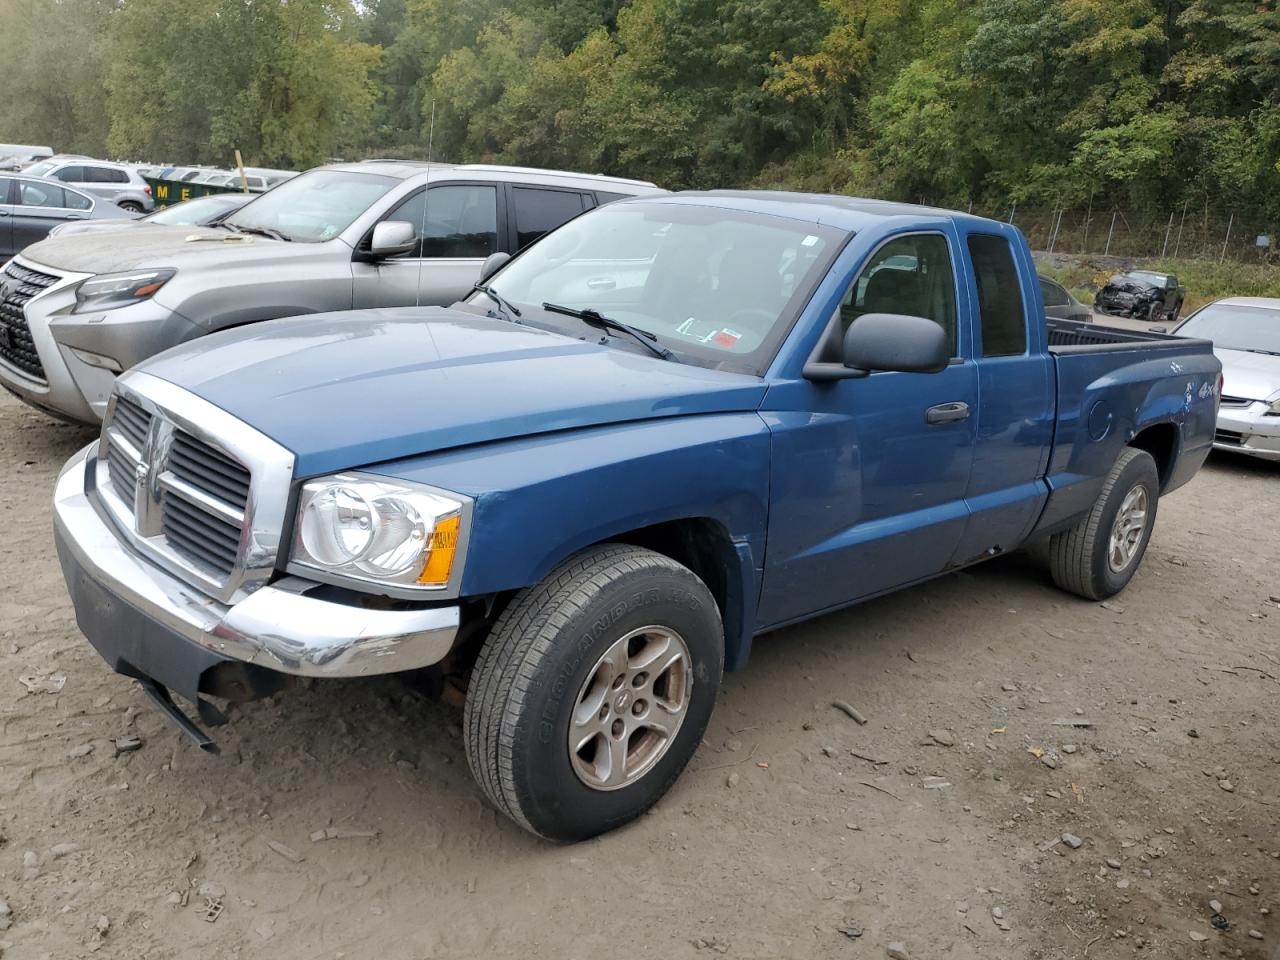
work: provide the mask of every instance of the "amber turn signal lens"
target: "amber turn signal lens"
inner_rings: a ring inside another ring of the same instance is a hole
[[[460,528],[460,515],[456,514],[438,521],[431,536],[430,551],[428,559],[417,581],[423,584],[441,585],[448,582],[456,553]]]

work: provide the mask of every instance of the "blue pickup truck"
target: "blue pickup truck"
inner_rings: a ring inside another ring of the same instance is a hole
[[[754,636],[1022,548],[1045,558],[1058,586],[1094,601],[1123,590],[1142,561],[1161,497],[1192,479],[1212,445],[1221,371],[1208,342],[1046,320],[1030,249],[1012,226],[949,211],[840,197],[717,191],[621,201],[584,214],[511,259],[496,255],[473,294],[451,308],[366,310],[286,319],[217,334],[155,357],[119,377],[100,439],[69,461],[56,485],[56,544],[82,631],[115,670],[132,677],[201,746],[223,715],[218,704],[269,695],[289,677],[347,677],[415,670],[465,691],[464,738],[473,774],[496,807],[531,832],[561,841],[587,838],[637,817],[667,790],[695,751],[715,703],[722,672],[745,666]],[[170,694],[190,702],[203,727]]]

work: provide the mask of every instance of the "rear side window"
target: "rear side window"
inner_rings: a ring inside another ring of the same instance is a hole
[[[957,352],[955,284],[954,272],[946,238],[940,234],[911,234],[888,241],[877,250],[842,299],[840,309],[842,325],[845,329],[859,317],[872,312],[924,317],[944,327],[952,344],[953,353]]]
[[[580,193],[521,187],[513,187],[512,192],[516,223],[518,249],[521,249],[579,214],[584,208],[584,198]]]
[[[973,262],[980,316],[983,353],[985,357],[1018,355],[1026,352],[1026,329],[1024,308],[1019,283],[1019,277],[1008,240],[998,236],[982,234],[971,234],[968,239],[968,249]]]
[[[85,174],[83,182],[96,183],[128,183],[128,178],[124,171],[113,168],[101,167],[84,167]]]
[[[1044,301],[1046,306],[1063,306],[1067,305],[1068,301],[1065,289],[1054,282],[1041,278],[1040,285]]]
[[[86,196],[74,190],[64,188],[63,192],[65,204],[67,208],[75,210],[88,210],[92,208],[92,201]]]

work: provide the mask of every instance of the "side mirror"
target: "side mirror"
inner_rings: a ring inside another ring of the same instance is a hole
[[[411,251],[417,244],[417,235],[415,225],[407,221],[384,221],[375,225],[372,236],[370,252],[374,258],[390,257]]]
[[[483,284],[511,259],[511,254],[504,252],[495,252],[487,257],[483,263],[477,283]]]
[[[871,313],[856,319],[847,330],[843,342],[843,363],[846,368],[869,371],[886,371],[936,373],[948,367],[952,354],[952,346],[945,330],[937,322],[921,317],[904,315]]]

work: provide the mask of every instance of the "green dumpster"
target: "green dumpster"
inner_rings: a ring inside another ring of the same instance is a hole
[[[173,180],[145,177],[145,181],[149,184],[156,207],[161,208],[190,199],[217,194],[244,192],[238,188],[218,186]]]

